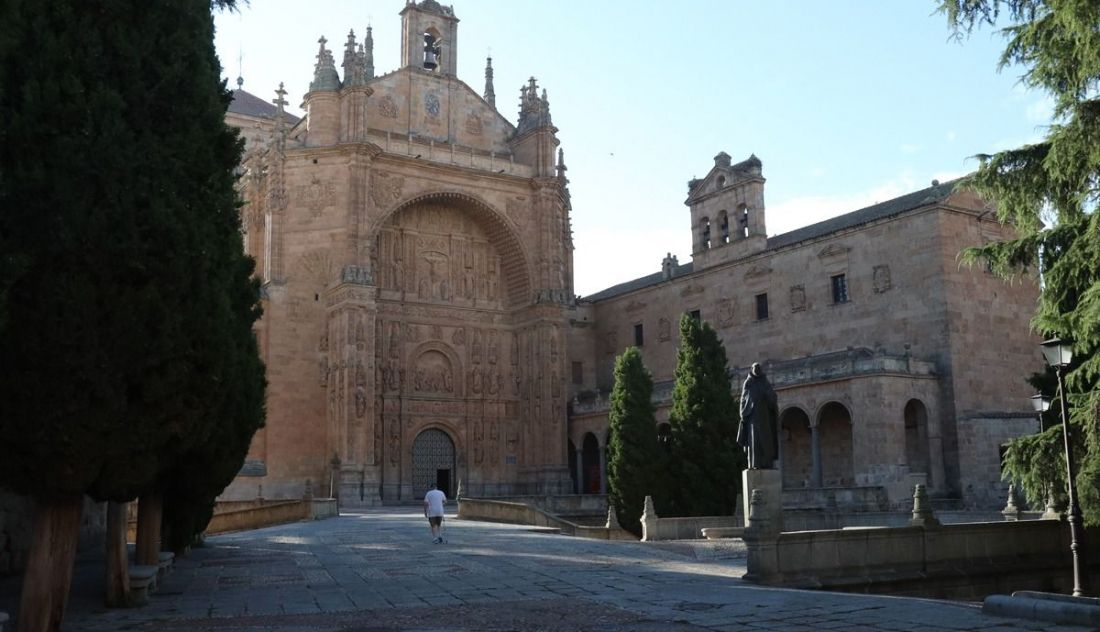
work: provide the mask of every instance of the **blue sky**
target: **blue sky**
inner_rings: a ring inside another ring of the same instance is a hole
[[[951,39],[945,20],[931,0],[709,1],[456,0],[459,78],[482,92],[486,54],[492,51],[498,110],[515,123],[520,85],[533,75],[547,91],[571,180],[577,294],[583,295],[656,271],[667,251],[690,262],[690,222],[685,200],[688,179],[705,176],[719,150],[738,161],[754,153],[763,161],[768,232],[776,235],[974,170],[973,154],[1009,148],[1041,138],[1052,114],[1049,99],[1018,84],[1019,68],[996,69],[1003,42],[999,34],[985,29],[960,43]],[[230,83],[242,73],[247,91],[268,99],[281,80],[298,106],[312,76],[319,36],[325,35],[338,60],[349,28],[361,39],[368,23],[373,26],[376,74],[395,70],[399,64],[401,0],[318,0],[308,5],[287,0],[254,0],[236,12],[217,15],[217,48]]]

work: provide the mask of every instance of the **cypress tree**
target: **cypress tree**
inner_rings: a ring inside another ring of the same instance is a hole
[[[150,4],[127,0],[34,2],[14,0],[0,6],[0,295],[5,301],[0,362],[0,485],[37,499],[39,525],[29,558],[19,622],[21,630],[56,629],[63,614],[84,493],[101,500],[123,501],[166,486],[177,463],[217,441],[219,424],[258,426],[263,404],[233,416],[227,401],[239,378],[263,394],[251,325],[256,317],[256,288],[241,247],[233,171],[239,161],[240,143],[223,121],[228,99],[213,46],[213,21],[208,0]],[[46,537],[61,545],[49,550]]]
[[[1100,525],[1100,388],[1100,217],[1096,187],[1100,171],[1100,3],[1041,0],[940,0],[939,6],[956,36],[963,37],[982,27],[996,28],[1007,40],[999,67],[1022,67],[1021,84],[1047,92],[1054,102],[1054,122],[1040,142],[979,157],[979,169],[962,183],[996,202],[998,218],[1015,226],[1018,238],[964,251],[966,261],[982,259],[1004,275],[1040,273],[1043,281],[1037,311],[1032,323],[1035,329],[1073,342],[1075,359],[1067,376],[1067,395],[1080,466],[1077,481],[1086,523]],[[1007,474],[1022,483],[1031,500],[1043,498],[1047,484],[1055,483],[1049,468],[1059,428],[1048,428],[1041,436],[1016,440],[1007,453]]]
[[[644,365],[641,352],[637,347],[629,347],[616,360],[614,371],[614,385],[611,393],[609,414],[610,438],[608,448],[608,499],[615,511],[621,526],[635,535],[641,535],[640,521],[646,495],[660,495],[657,489],[659,458],[655,412],[651,399],[653,387],[652,377]]]
[[[715,331],[709,325],[684,314],[680,322],[680,346],[678,352],[672,403],[669,418],[671,428],[670,487],[672,491],[670,510],[678,516],[733,515],[741,473],[745,466],[745,456],[736,443],[738,408],[732,394],[726,352]]]

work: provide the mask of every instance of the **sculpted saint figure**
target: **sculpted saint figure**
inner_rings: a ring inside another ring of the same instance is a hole
[[[768,381],[759,363],[753,363],[749,374],[744,383],[741,397],[740,412],[741,418],[736,442],[746,450],[749,469],[774,469],[774,463],[778,456],[778,441],[777,422],[778,414],[776,393]]]

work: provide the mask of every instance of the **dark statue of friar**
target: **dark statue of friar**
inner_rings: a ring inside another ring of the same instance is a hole
[[[768,381],[759,363],[753,363],[742,389],[740,408],[740,421],[737,438],[737,443],[746,451],[749,469],[773,469],[778,456],[778,431],[777,427],[778,411],[776,393]]]

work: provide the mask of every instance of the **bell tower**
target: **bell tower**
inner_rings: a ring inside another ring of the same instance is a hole
[[[457,64],[457,28],[459,20],[454,15],[453,7],[441,5],[434,0],[407,0],[407,4],[400,14],[402,18],[402,58],[404,67],[414,67],[449,76],[456,76]]]

